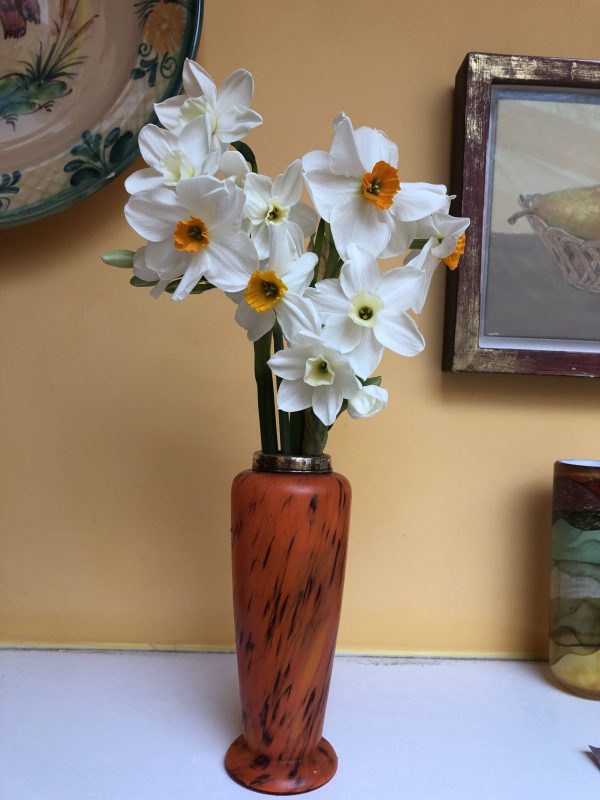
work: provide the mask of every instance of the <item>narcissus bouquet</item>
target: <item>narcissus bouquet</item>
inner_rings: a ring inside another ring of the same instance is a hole
[[[175,301],[216,289],[225,292],[235,306],[235,319],[254,345],[262,451],[292,455],[321,454],[331,427],[343,412],[354,418],[370,417],[387,406],[388,394],[377,372],[385,347],[402,356],[414,356],[424,348],[424,340],[410,312],[421,313],[434,270],[441,261],[454,270],[463,251],[468,220],[449,215],[450,199],[445,186],[400,181],[397,146],[381,131],[367,127],[355,128],[343,112],[335,118],[330,151],[313,151],[294,161],[274,180],[259,173],[254,153],[242,139],[263,120],[251,107],[254,78],[245,70],[234,71],[218,88],[202,67],[188,59],[183,70],[184,93],[154,106],[161,125],[147,124],[139,135],[139,146],[147,167],[129,176],[124,184],[131,196],[124,209],[129,225],[148,242],[136,251],[116,250],[102,256],[106,264],[133,269],[132,285],[150,287],[153,298],[168,292]],[[402,266],[384,270],[379,261],[402,255]],[[305,187],[317,212],[300,200]]]

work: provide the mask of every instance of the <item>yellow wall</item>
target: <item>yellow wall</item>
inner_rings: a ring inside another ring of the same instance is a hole
[[[112,248],[138,246],[121,213],[126,196],[120,180],[70,210],[31,225],[1,233],[1,419],[0,640],[4,642],[97,643],[228,646],[232,644],[228,518],[229,486],[234,473],[247,467],[257,443],[251,348],[232,320],[233,305],[221,296],[193,297],[178,305],[129,287],[126,274],[101,265],[97,254]],[[442,274],[437,274],[421,324],[428,345],[424,355],[412,360],[386,356],[382,371],[392,400],[387,411],[374,420],[340,422],[329,439],[335,465],[354,486],[353,520],[340,645],[345,650],[543,654],[545,650],[549,509],[552,463],[558,457],[598,457],[600,434],[600,382],[569,378],[442,374],[440,368],[444,288]],[[266,121],[250,138],[263,172],[275,174],[307,150],[329,147],[332,116],[342,109],[358,124],[380,127],[399,143],[401,177],[406,180],[448,181],[453,79],[465,53],[471,50],[596,58],[600,12],[597,0],[455,0],[451,2],[404,3],[399,0],[289,0],[282,2],[207,2],[199,59],[218,81],[239,65],[252,70],[256,81],[255,105]]]

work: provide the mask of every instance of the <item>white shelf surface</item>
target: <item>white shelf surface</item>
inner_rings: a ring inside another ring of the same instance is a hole
[[[338,752],[339,766],[335,779],[312,795],[320,800],[496,800],[551,800],[562,797],[600,797],[600,770],[588,750],[588,745],[600,746],[600,704],[565,693],[553,683],[547,665],[533,662],[341,657],[336,658],[324,733]],[[234,800],[259,797],[229,780],[222,766],[224,752],[240,731],[235,655],[222,653],[102,652],[0,650],[0,799],[5,800]]]

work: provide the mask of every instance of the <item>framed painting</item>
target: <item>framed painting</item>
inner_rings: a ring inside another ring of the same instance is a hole
[[[452,186],[454,214],[472,218],[459,270],[448,274],[443,369],[458,372],[486,372],[600,376],[600,75],[600,62],[566,59],[472,53],[465,58],[456,80]]]

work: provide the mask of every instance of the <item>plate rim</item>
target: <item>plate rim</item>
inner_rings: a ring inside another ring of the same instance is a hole
[[[16,228],[29,223],[46,218],[69,208],[100,190],[113,181],[135,161],[140,155],[138,140],[140,129],[135,134],[136,142],[135,147],[125,159],[116,166],[114,171],[109,175],[102,176],[92,183],[84,185],[80,189],[69,194],[59,201],[53,201],[52,197],[41,200],[11,212],[0,215],[0,229],[7,229]],[[198,49],[202,30],[205,0],[193,0],[194,6],[190,9],[194,15],[189,37],[189,44],[183,53],[184,59],[193,57]],[[166,96],[162,100],[175,96],[181,92],[182,84],[181,70],[179,80],[176,85],[175,92]],[[158,122],[157,115],[153,112],[144,125]]]

